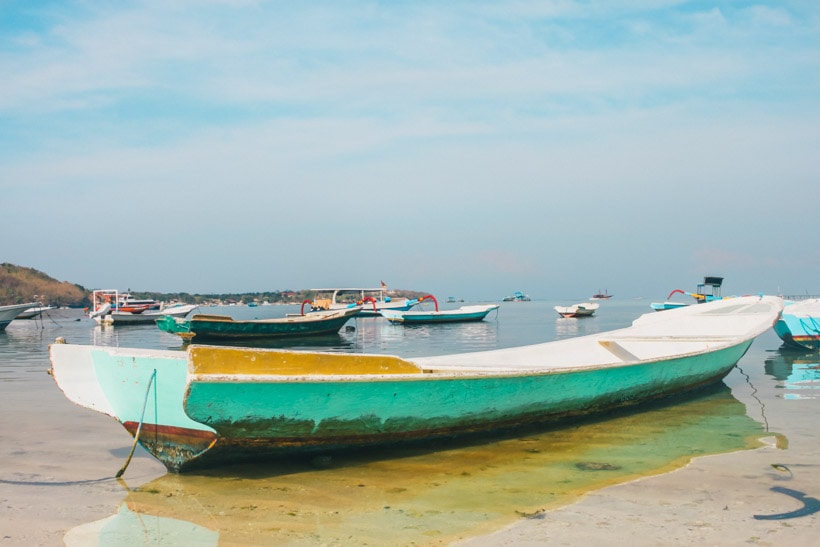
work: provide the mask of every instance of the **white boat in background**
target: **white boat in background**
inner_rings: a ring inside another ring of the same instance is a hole
[[[383,283],[379,288],[337,288],[311,289],[315,296],[312,301],[312,307],[313,311],[325,310],[334,310],[362,306],[362,310],[357,314],[361,316],[380,316],[380,311],[408,311],[419,303],[419,299],[409,299],[404,297],[394,298],[388,295],[387,286]]]
[[[180,318],[185,316],[199,306],[194,304],[176,304],[166,307],[162,302],[152,299],[137,299],[127,292],[120,292],[115,289],[100,289],[92,292],[92,307],[87,314],[99,324],[104,325],[129,324],[139,324],[152,323],[163,316],[168,315]]]
[[[28,308],[18,315],[15,319],[33,319],[40,316],[43,312],[51,310],[57,308],[54,306],[38,306],[36,307]]]
[[[37,307],[43,305],[39,302],[29,302],[31,303],[16,304],[0,306],[0,331],[5,330],[8,324],[26,310],[33,307]]]
[[[598,303],[583,302],[585,303],[580,303],[569,306],[555,306],[554,309],[560,316],[567,318],[592,316],[599,307]]]
[[[139,324],[153,323],[157,320],[165,316],[170,316],[176,318],[184,318],[191,312],[199,307],[197,304],[176,304],[168,306],[162,306],[160,309],[140,312],[112,311],[108,314],[102,315],[95,318],[99,324],[110,325]]]

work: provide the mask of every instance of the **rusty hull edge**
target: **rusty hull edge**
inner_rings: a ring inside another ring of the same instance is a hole
[[[341,435],[330,438],[283,437],[253,438],[227,438],[215,436],[212,443],[202,451],[203,444],[187,445],[184,436],[175,438],[167,437],[158,442],[141,438],[140,443],[173,473],[186,473],[243,463],[251,463],[298,458],[309,458],[332,453],[353,452],[371,448],[392,448],[418,446],[431,442],[459,439],[478,440],[482,437],[494,436],[539,426],[554,427],[558,422],[575,420],[624,409],[631,409],[662,400],[693,394],[711,387],[717,388],[719,383],[734,365],[700,383],[642,397],[625,400],[609,400],[593,407],[558,413],[531,412],[510,418],[445,428],[418,428],[411,431],[357,435]]]

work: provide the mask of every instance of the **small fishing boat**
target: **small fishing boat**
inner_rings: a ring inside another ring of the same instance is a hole
[[[4,330],[10,322],[26,311],[28,309],[43,305],[39,302],[29,302],[31,303],[16,304],[0,306],[0,331]]]
[[[530,301],[531,299],[530,297],[521,291],[516,291],[511,295],[507,296],[502,299],[503,302],[519,302]]]
[[[280,455],[313,454],[337,450],[478,433],[608,411],[687,391],[720,381],[746,352],[756,337],[771,328],[784,306],[778,297],[756,295],[640,316],[629,328],[541,344],[479,352],[408,358],[387,355],[298,351],[189,344],[184,351],[67,344],[61,339],[50,345],[51,375],[70,401],[116,418],[144,448],[174,473]]]
[[[111,311],[98,317],[97,321],[102,325],[122,325],[151,324],[164,317],[179,318],[183,318],[199,307],[197,304],[175,304],[168,306],[163,306],[159,309],[152,310],[134,311]]]
[[[336,333],[351,318],[360,312],[361,307],[346,308],[335,310],[316,312],[304,314],[304,304],[300,315],[291,315],[281,318],[245,320],[237,320],[227,315],[197,314],[186,320],[167,316],[157,319],[156,323],[160,330],[180,336],[184,341],[207,341],[216,342],[228,340],[242,340],[315,335]]]
[[[435,305],[435,311],[419,310],[402,311],[388,310],[382,310],[380,314],[393,323],[412,324],[446,323],[465,322],[475,322],[484,320],[490,312],[499,308],[501,304],[490,304],[463,306],[457,309],[447,310],[439,310],[438,302],[433,295],[427,295],[419,299],[420,304],[425,300],[432,300]]]
[[[418,304],[418,299],[402,297],[394,298],[388,295],[387,286],[383,282],[379,288],[342,288],[310,289],[314,294],[312,301],[312,310],[317,311],[337,310],[354,307],[360,307],[359,316],[379,317],[381,310],[388,310],[405,311],[409,310]]]
[[[17,319],[34,319],[41,316],[45,312],[54,309],[56,309],[55,306],[35,306],[37,307],[28,308],[14,318]]]
[[[132,323],[141,322],[150,324],[156,317],[144,319],[138,318],[128,319],[128,317],[139,315],[145,312],[162,310],[163,304],[155,299],[137,299],[127,292],[121,292],[115,289],[99,289],[92,291],[91,299],[92,303],[87,315],[100,324],[110,324],[127,322]],[[120,320],[113,319],[109,316],[116,313],[122,315]]]
[[[599,291],[590,297],[591,300],[606,300],[610,299],[614,296],[610,294],[609,294],[607,289],[603,292]]]
[[[694,298],[695,303],[704,303],[722,299],[721,292],[723,277],[705,276],[703,283],[698,284],[696,292],[692,293],[677,289],[670,292],[665,302],[654,302],[649,305],[654,311],[663,311],[683,307],[690,304],[669,300],[676,294],[680,294]]]
[[[820,299],[808,299],[796,302],[787,301],[781,317],[774,326],[774,330],[784,343],[790,346],[804,349],[815,350],[820,349]]]
[[[592,316],[599,307],[597,303],[584,302],[584,303],[575,304],[570,306],[555,306],[554,309],[561,317],[569,318],[582,317],[587,317]]]

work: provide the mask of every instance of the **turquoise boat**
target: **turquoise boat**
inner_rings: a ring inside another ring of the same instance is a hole
[[[694,298],[696,304],[705,303],[723,299],[721,295],[721,289],[724,277],[706,276],[703,282],[697,285],[696,292],[692,293],[677,289],[670,292],[665,302],[658,303],[654,302],[649,305],[654,311],[664,311],[687,306],[689,304],[668,300],[676,294],[680,294]]]
[[[457,309],[428,311],[421,310],[405,311],[393,311],[381,310],[381,315],[393,323],[412,324],[446,323],[463,322],[475,322],[484,320],[490,312],[496,310],[501,306],[498,304],[490,304],[486,305],[479,305],[463,306]]]
[[[640,316],[629,328],[541,344],[480,352],[403,359],[395,356],[190,345],[183,351],[77,345],[59,340],[50,346],[51,374],[68,399],[79,405],[113,416],[142,446],[174,473],[248,460],[337,450],[488,432],[611,410],[687,391],[720,381],[744,354],[757,336],[772,327],[784,305],[779,297],[761,296],[739,298]]]
[[[774,326],[774,330],[786,345],[803,349],[815,350],[820,349],[820,299],[809,299],[797,302],[787,302],[781,317]]]
[[[419,305],[426,300],[432,300],[435,305],[435,310],[412,310],[408,311],[390,310],[381,310],[380,314],[392,323],[414,324],[469,322],[483,321],[489,313],[499,308],[501,304],[488,304],[464,306],[457,309],[447,310],[439,310],[438,302],[433,295],[427,295],[418,299]]]
[[[170,316],[163,316],[155,321],[160,330],[180,336],[184,340],[208,341],[212,342],[261,339],[328,334],[335,333],[362,309],[359,307],[287,316],[282,318],[246,320],[237,320],[225,315],[197,314],[186,320]]]

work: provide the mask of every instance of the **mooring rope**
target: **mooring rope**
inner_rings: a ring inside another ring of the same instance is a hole
[[[131,460],[137,445],[143,422],[146,408],[151,386],[156,376],[156,369],[154,369],[148,383],[139,423],[136,431],[131,449],[126,461],[120,470],[116,473],[115,478],[120,478],[125,471]]]

